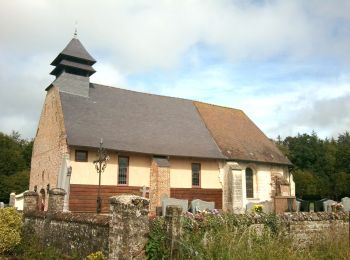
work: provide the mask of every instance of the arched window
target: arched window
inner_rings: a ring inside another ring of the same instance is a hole
[[[254,197],[254,193],[253,176],[253,170],[250,168],[246,168],[245,174],[246,176],[246,197],[248,198],[252,198]]]

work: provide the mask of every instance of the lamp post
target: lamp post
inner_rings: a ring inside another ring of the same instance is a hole
[[[107,154],[106,150],[102,147],[103,143],[103,139],[101,137],[100,146],[97,155],[98,158],[94,161],[93,162],[95,166],[96,170],[99,175],[99,181],[98,190],[96,210],[96,211],[98,215],[101,211],[102,199],[100,195],[101,183],[101,175],[104,171],[107,165],[107,161],[109,160],[109,156]]]

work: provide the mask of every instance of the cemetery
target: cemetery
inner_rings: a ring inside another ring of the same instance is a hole
[[[266,202],[248,204],[246,214],[238,214],[226,213],[215,210],[215,203],[197,199],[190,201],[164,197],[161,209],[157,211],[161,216],[155,216],[149,212],[149,199],[140,196],[127,194],[111,197],[109,201],[109,214],[104,214],[64,212],[64,197],[66,193],[63,189],[55,188],[50,190],[47,211],[38,211],[38,193],[31,191],[24,192],[23,219],[23,239],[31,240],[35,237],[44,246],[51,246],[63,252],[68,256],[74,254],[81,259],[95,252],[101,252],[110,259],[141,259],[146,256],[151,258],[159,253],[168,255],[173,259],[178,259],[185,256],[189,258],[191,253],[177,241],[184,240],[188,244],[188,248],[192,248],[193,239],[204,240],[202,230],[206,230],[208,235],[216,235],[211,233],[214,226],[219,230],[225,226],[233,230],[225,235],[246,236],[266,236],[270,237],[265,246],[274,246],[273,237],[277,236],[279,241],[290,242],[294,245],[307,247],[315,237],[326,237],[329,232],[333,234],[334,239],[341,234],[343,241],[348,241],[349,215],[345,210],[349,208],[349,198],[343,198],[340,210],[334,210],[338,204],[330,200],[323,201],[324,212],[286,212],[282,214],[271,214],[272,202]],[[165,240],[159,236],[159,230],[164,231]],[[160,251],[162,242],[167,251]],[[190,232],[192,239],[188,240],[187,232]],[[254,211],[258,207],[262,208],[262,212]],[[200,247],[198,252],[207,249]],[[154,242],[159,246],[154,248]]]

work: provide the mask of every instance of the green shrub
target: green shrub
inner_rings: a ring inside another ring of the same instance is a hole
[[[324,259],[350,259],[350,251],[347,230],[326,230],[323,234],[319,234],[315,237],[308,240],[309,246],[304,246],[288,234],[285,224],[275,214],[243,215],[238,215],[225,213],[217,215],[209,214],[185,215],[182,219],[182,229],[179,241],[174,241],[177,250],[176,253],[180,259],[218,259],[259,259],[263,260],[268,259],[309,259],[313,260]],[[156,218],[151,226],[150,238],[146,247],[147,259],[171,259],[172,252],[168,245],[168,239],[165,226],[164,218]],[[262,225],[252,225],[258,221]]]
[[[100,251],[97,251],[97,252],[91,254],[86,257],[87,260],[105,260],[109,259]]]
[[[170,253],[169,249],[167,245],[167,239],[165,227],[165,222],[163,217],[158,217],[160,218],[156,218],[151,224],[151,227],[148,242],[146,246],[146,250],[147,258],[152,260],[165,259],[170,259]]]
[[[7,252],[10,252],[20,243],[21,239],[22,215],[17,212],[15,208],[14,208],[8,207],[10,208],[4,208],[0,209],[0,254]]]

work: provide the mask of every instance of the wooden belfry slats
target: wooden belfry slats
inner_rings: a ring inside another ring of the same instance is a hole
[[[96,203],[98,187],[97,185],[89,185],[71,184],[70,189],[69,210],[75,212],[96,212]],[[141,190],[140,192],[141,187],[129,186],[101,185],[102,209],[103,214],[109,212],[109,197],[117,195],[126,194],[130,194],[141,195]]]

